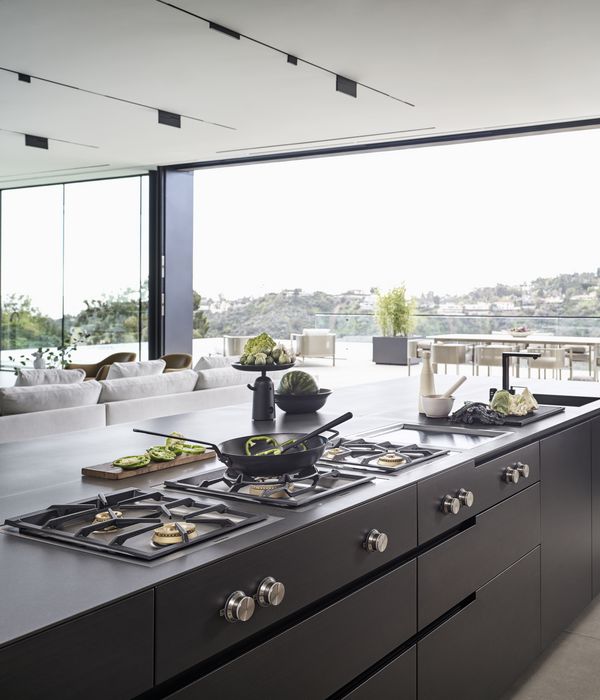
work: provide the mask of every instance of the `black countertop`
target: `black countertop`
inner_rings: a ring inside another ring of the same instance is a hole
[[[280,536],[351,507],[470,460],[480,462],[599,414],[600,400],[579,408],[567,407],[566,412],[522,428],[510,428],[507,435],[463,453],[455,453],[380,479],[335,497],[295,509],[267,508],[244,502],[236,504],[244,511],[270,515],[266,521],[152,563],[140,563],[26,538],[0,530],[0,646],[188,572]],[[117,481],[81,477],[81,467],[110,461],[121,454],[134,454],[155,443],[154,438],[132,432],[133,423],[0,445],[0,520],[58,503],[65,503],[104,492],[132,487],[144,489],[161,484],[164,478],[179,477],[215,468],[214,460]],[[350,434],[400,421],[445,424],[417,416],[418,378],[414,377],[338,389],[330,398],[323,413],[289,417],[279,411],[277,424],[253,424],[247,404],[136,422],[136,426],[167,433],[176,430],[188,436],[217,442],[240,435],[276,431],[306,431],[350,409],[356,418],[340,427],[342,434]],[[600,397],[598,383],[521,381],[538,392]],[[470,378],[457,393],[457,406],[465,399],[484,400],[494,379]],[[453,383],[454,377],[437,377],[439,390]]]

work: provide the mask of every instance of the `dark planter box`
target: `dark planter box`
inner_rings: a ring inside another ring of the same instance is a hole
[[[408,348],[408,342],[409,338],[406,336],[373,336],[373,361],[378,364],[409,365]],[[412,357],[409,364],[417,364],[418,360]]]

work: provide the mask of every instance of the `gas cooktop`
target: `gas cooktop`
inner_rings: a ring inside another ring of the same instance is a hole
[[[145,492],[138,489],[129,489],[106,494],[99,494],[96,498],[73,503],[52,505],[35,512],[7,519],[4,524],[17,528],[20,533],[65,543],[91,550],[151,561],[185,548],[193,546],[266,519],[260,516],[239,511],[219,503],[207,503],[190,496],[182,497],[169,496],[159,491]]]
[[[222,498],[229,498],[248,501],[285,508],[294,508],[311,503],[322,498],[332,496],[373,480],[374,476],[366,474],[359,474],[336,469],[318,467],[274,477],[247,477],[243,475],[230,475],[225,469],[207,473],[205,472],[182,479],[165,481],[165,487]]]
[[[417,444],[404,445],[396,444],[386,440],[380,441],[367,440],[361,436],[352,438],[339,438],[324,453],[320,461],[336,464],[343,468],[348,468],[379,472],[392,473],[410,466],[416,465],[447,453],[444,449],[424,447]]]

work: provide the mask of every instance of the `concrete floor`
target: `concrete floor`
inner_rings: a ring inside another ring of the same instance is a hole
[[[596,599],[572,625],[553,644],[501,700],[600,700],[600,599]]]

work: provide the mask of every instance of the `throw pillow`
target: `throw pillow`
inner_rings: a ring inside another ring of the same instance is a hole
[[[81,369],[20,369],[14,386],[30,386],[49,385],[70,384],[83,382],[85,377],[85,371]]]
[[[162,374],[166,365],[165,361],[161,359],[156,360],[132,362],[116,362],[110,365],[106,379],[116,379],[136,377],[155,375]]]

